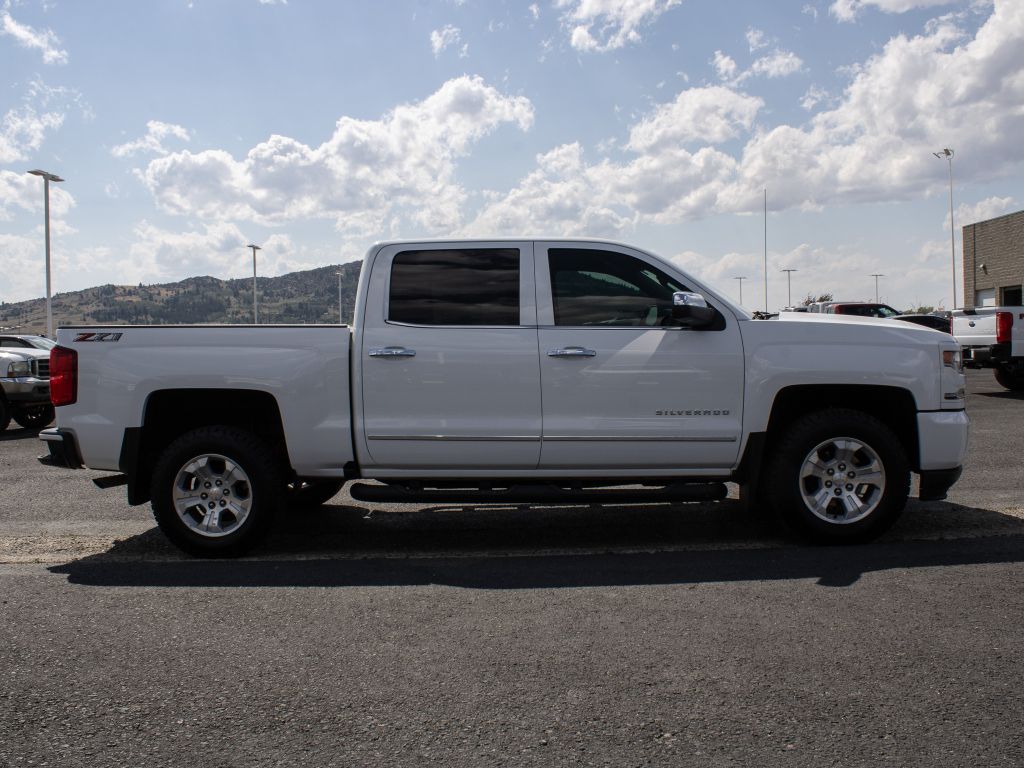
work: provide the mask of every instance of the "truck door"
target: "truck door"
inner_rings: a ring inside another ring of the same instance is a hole
[[[368,475],[383,469],[388,476],[414,475],[420,471],[507,470],[536,468],[540,454],[541,412],[532,243],[526,242],[483,242],[479,243],[387,245],[373,258],[363,312],[362,338],[356,347],[362,414],[360,434],[368,461],[361,462]]]
[[[686,329],[671,324],[672,293],[691,289],[661,263],[637,251],[598,244],[573,247],[556,243],[536,243],[538,312],[543,412],[542,469],[639,469],[705,472],[710,468],[729,469],[737,461],[741,431],[744,370],[742,343],[737,321],[728,309],[721,309],[722,320],[710,329]]]

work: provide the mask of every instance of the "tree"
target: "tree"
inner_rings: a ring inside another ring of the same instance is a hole
[[[833,293],[825,293],[815,297],[809,293],[802,302],[802,306],[808,306],[813,303],[824,302],[829,302],[833,301]]]

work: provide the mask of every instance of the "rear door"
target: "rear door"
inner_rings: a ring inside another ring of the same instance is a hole
[[[362,439],[367,458],[363,467],[399,475],[419,472],[473,470],[485,475],[489,471],[535,469],[540,456],[541,412],[532,243],[500,241],[450,244],[387,245],[375,257],[371,267],[357,364],[361,369]]]
[[[681,474],[733,467],[737,459],[741,432],[744,370],[742,344],[737,321],[728,309],[720,309],[721,321],[711,330],[690,330],[671,324],[672,293],[691,289],[650,256],[624,247],[589,244],[574,247],[556,243],[537,243],[538,312],[544,423],[541,467],[545,469],[669,470]]]

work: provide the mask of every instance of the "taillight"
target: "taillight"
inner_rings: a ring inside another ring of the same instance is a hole
[[[996,343],[1009,343],[1011,340],[1011,331],[1013,323],[1013,313],[1009,312],[996,312]]]
[[[77,399],[77,352],[67,348],[56,346],[50,351],[50,391],[51,401],[55,407],[73,404]]]

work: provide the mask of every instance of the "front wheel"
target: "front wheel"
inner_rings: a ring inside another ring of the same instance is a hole
[[[52,422],[55,416],[55,411],[53,405],[44,404],[40,405],[28,406],[13,412],[13,420],[25,429],[38,429],[47,425]]]
[[[282,472],[271,447],[256,435],[238,428],[226,426],[209,426],[191,431],[171,443],[159,457],[153,475],[151,494],[154,516],[160,528],[175,545],[191,554],[204,557],[231,557],[243,554],[257,544],[268,532],[281,502]]]
[[[1024,373],[1019,372],[1015,375],[1010,372],[997,367],[993,369],[994,376],[997,382],[1003,387],[1012,391],[1024,391]]]
[[[769,463],[768,492],[772,507],[787,524],[819,543],[861,542],[875,538],[894,523],[904,508],[909,494],[910,472],[904,449],[898,437],[884,424],[870,415],[850,409],[833,408],[809,414],[796,421],[775,445]]]

